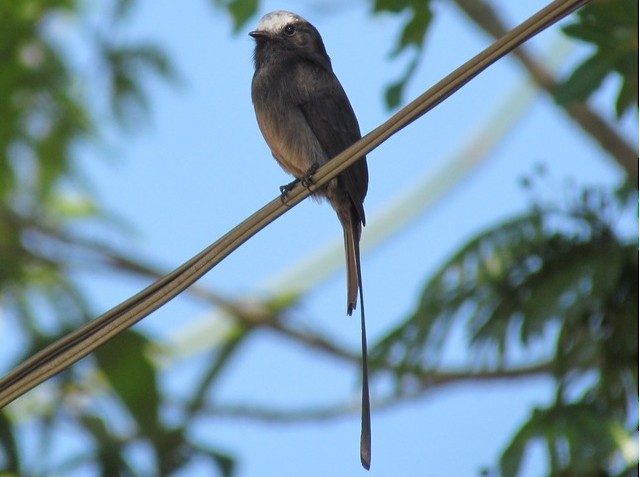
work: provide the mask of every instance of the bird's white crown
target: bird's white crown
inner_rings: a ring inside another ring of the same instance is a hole
[[[296,14],[286,11],[280,10],[278,11],[270,12],[262,17],[258,24],[257,29],[259,31],[274,33],[280,32],[287,24],[306,21],[303,18]]]

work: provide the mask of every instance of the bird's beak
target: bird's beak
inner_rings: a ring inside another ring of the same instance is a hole
[[[270,36],[268,32],[259,30],[255,30],[257,31],[253,31],[249,32],[249,35],[257,41],[263,41],[267,40]]]

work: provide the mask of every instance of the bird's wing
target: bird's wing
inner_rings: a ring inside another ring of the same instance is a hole
[[[312,69],[306,68],[299,70],[298,74],[305,76],[296,80],[295,84],[306,86],[298,91],[298,103],[308,124],[329,158],[333,158],[361,138],[358,122],[344,90],[333,73],[323,68]],[[368,172],[365,156],[341,173],[339,178],[343,183],[357,211],[361,222],[365,222],[363,203],[367,191],[368,181]]]

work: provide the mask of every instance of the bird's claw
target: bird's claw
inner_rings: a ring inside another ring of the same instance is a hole
[[[319,164],[314,163],[307,171],[303,177],[295,180],[287,184],[280,186],[279,188],[281,195],[281,199],[284,203],[288,193],[300,182],[306,189],[310,189],[310,188],[314,183],[313,176],[319,168]]]
[[[301,181],[298,179],[295,180],[287,184],[280,186],[279,188],[281,195],[281,199],[283,203],[284,203],[287,197],[287,194]]]
[[[307,171],[304,176],[300,179],[301,184],[306,188],[308,189],[314,184],[313,177],[313,176],[317,171],[319,169],[319,165],[315,162]]]

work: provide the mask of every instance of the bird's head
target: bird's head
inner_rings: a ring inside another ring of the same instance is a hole
[[[262,54],[276,55],[281,58],[293,56],[310,59],[329,61],[320,33],[312,24],[297,14],[286,11],[274,11],[263,16],[259,22],[256,30],[248,34],[256,40],[255,62],[259,62]]]

